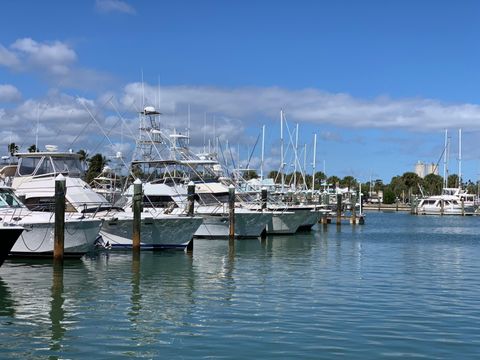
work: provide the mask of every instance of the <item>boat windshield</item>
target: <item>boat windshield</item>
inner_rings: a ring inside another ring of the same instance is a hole
[[[23,207],[23,205],[13,192],[12,190],[8,189],[0,189],[0,208],[18,208]]]
[[[83,173],[83,169],[82,164],[78,158],[74,157],[70,157],[32,156],[20,158],[18,173],[21,176],[42,176],[52,174],[52,175],[61,173],[72,177],[81,176]]]
[[[68,175],[73,176],[80,176],[83,172],[82,166],[80,161],[76,158],[52,158],[53,162],[53,165],[56,173],[68,173]]]

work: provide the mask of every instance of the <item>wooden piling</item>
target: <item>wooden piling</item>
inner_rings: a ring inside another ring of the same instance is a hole
[[[195,194],[195,185],[192,180],[188,183],[187,190],[187,200],[188,204],[187,205],[187,215],[190,216],[194,216],[194,212]],[[194,247],[194,242],[193,237],[188,244],[186,248],[187,252],[192,252]]]
[[[354,225],[357,223],[356,212],[356,196],[354,195],[352,196],[351,197],[351,216],[350,223]]]
[[[342,207],[342,194],[337,194],[337,216],[336,223],[337,225],[341,225],[341,221]]]
[[[261,190],[261,207],[262,211],[267,209],[268,195],[268,193],[267,188],[263,187]]]
[[[141,235],[141,213],[143,196],[142,191],[142,183],[140,179],[136,179],[134,183],[133,204],[132,203],[133,211],[133,223],[132,250],[137,252],[140,251]]]
[[[64,256],[64,241],[65,219],[65,205],[66,185],[66,181],[65,177],[60,173],[55,180],[55,217],[54,240],[54,261],[62,263]]]
[[[191,180],[188,184],[187,189],[187,199],[188,203],[187,208],[187,215],[189,216],[193,216],[194,214],[194,209],[195,189],[195,185]]]
[[[464,216],[465,216],[465,209],[464,198],[461,198],[461,215]]]
[[[233,240],[235,236],[235,187],[231,184],[228,189],[229,191],[228,203],[229,209],[229,240]]]
[[[444,209],[445,205],[444,203],[444,199],[441,199],[440,202],[440,215],[444,215]]]
[[[268,198],[268,191],[266,187],[262,187],[261,192],[261,208],[262,212],[266,211],[267,210]],[[261,234],[261,238],[263,241],[266,237],[266,226],[265,228]]]

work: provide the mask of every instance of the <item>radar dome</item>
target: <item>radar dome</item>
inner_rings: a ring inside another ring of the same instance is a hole
[[[154,107],[152,106],[146,106],[144,109],[144,113],[146,114],[151,113],[155,113],[156,111]]]
[[[54,152],[58,150],[58,146],[54,145],[45,145],[46,150],[50,152]]]

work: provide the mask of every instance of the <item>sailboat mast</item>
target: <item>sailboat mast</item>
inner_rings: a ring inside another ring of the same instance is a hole
[[[296,127],[296,136],[295,145],[294,168],[294,188],[296,191],[297,185],[297,171],[298,153],[298,133],[299,125],[297,122]]]
[[[284,117],[283,110],[282,108],[280,113],[281,117],[280,131],[281,151],[281,168],[280,166],[281,174],[281,188],[282,194],[284,191],[284,185],[285,181],[284,174],[284,148],[283,129],[283,119]]]
[[[191,119],[190,104],[188,104],[188,114],[187,131],[187,144],[191,143],[190,142],[190,133]]]
[[[302,171],[301,171],[303,175],[303,177],[305,184],[305,189],[306,187],[305,177],[306,175],[306,166],[307,150],[307,145],[305,142],[304,147],[304,162]]]
[[[315,189],[314,187],[315,183],[315,179],[316,161],[316,153],[317,139],[317,135],[315,132],[314,137],[314,141],[313,154],[312,173],[312,193],[313,193]]]
[[[263,125],[262,128],[262,144],[261,155],[260,174],[260,178],[263,182],[264,176],[263,172],[264,170],[264,160],[265,142],[265,125]]]
[[[460,188],[462,185],[462,169],[461,165],[462,157],[462,131],[460,127],[459,132],[459,147],[458,166],[459,169],[458,172],[459,172],[458,177],[458,187]]]
[[[444,188],[448,187],[447,186],[447,157],[448,135],[448,131],[449,130],[445,129],[445,136],[444,155],[444,162],[443,160],[444,166],[443,172],[444,184]]]

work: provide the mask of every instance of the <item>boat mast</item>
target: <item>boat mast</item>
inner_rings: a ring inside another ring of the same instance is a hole
[[[317,135],[315,132],[314,136],[314,140],[313,155],[312,172],[313,172],[312,177],[312,193],[314,192],[315,188],[314,189],[315,182],[315,178],[316,160],[316,151],[317,139]]]
[[[444,188],[446,188],[448,183],[447,182],[447,156],[448,148],[447,150],[448,144],[448,131],[449,130],[445,129],[445,136],[444,155],[444,162],[443,160],[444,166],[443,172],[444,184]]]
[[[307,145],[305,142],[304,147],[304,161],[303,168],[301,172],[303,177],[305,187],[305,191],[306,189],[307,191],[305,178],[306,174],[306,165],[307,149]]]
[[[459,168],[458,173],[459,171],[458,178],[458,187],[460,188],[462,185],[462,169],[461,165],[462,155],[462,131],[460,127],[459,132],[459,147],[458,166]]]
[[[298,133],[299,125],[297,122],[296,127],[296,133],[295,148],[294,153],[295,151],[294,162],[294,188],[296,191],[297,187],[297,171],[298,153]]]
[[[280,166],[281,174],[281,188],[282,194],[284,191],[284,184],[285,180],[284,175],[284,148],[283,129],[283,121],[284,117],[283,110],[282,108],[280,113],[281,117],[280,131],[281,151],[281,168]]]
[[[261,155],[260,178],[263,182],[264,177],[263,173],[264,169],[264,160],[265,142],[265,125],[263,125],[262,128],[262,144]]]
[[[190,104],[188,104],[188,114],[187,131],[187,143],[189,146],[190,140],[190,133],[191,119]]]

